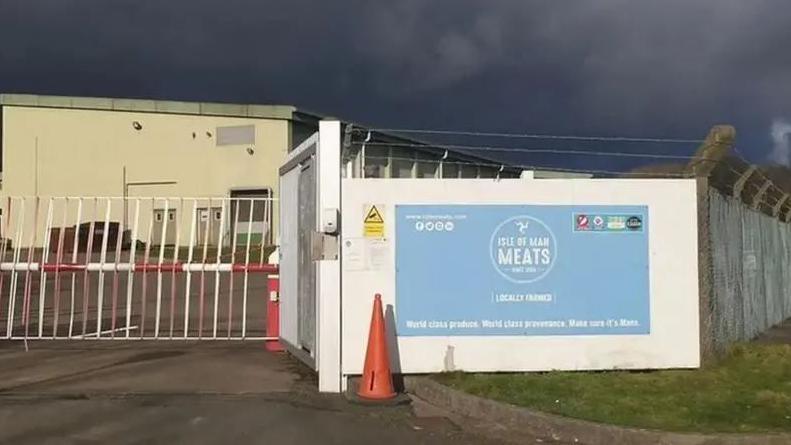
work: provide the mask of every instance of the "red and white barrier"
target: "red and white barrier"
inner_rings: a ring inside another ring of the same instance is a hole
[[[267,325],[266,333],[269,338],[265,343],[265,348],[271,352],[283,352],[285,349],[279,340],[280,309],[279,306],[279,275],[271,275],[268,279],[267,319]]]
[[[24,263],[2,262],[0,266],[0,271],[61,272],[72,272],[87,271],[96,272],[100,271],[107,272],[175,272],[179,273],[186,272],[241,272],[264,273],[278,273],[278,266],[269,264],[242,264],[220,263],[165,263],[161,264],[155,263],[111,263],[107,264],[99,263],[89,263],[85,264],[75,263]]]
[[[272,340],[267,320],[268,298],[247,298],[251,291],[257,297],[268,295],[267,276],[278,273],[278,265],[265,263],[265,251],[272,248],[272,214],[277,201],[267,198],[192,198],[10,197],[4,204],[0,222],[0,334],[5,325],[5,339],[121,339]]]

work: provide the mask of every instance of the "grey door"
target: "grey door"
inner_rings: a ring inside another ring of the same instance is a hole
[[[203,207],[196,210],[197,211],[196,220],[198,221],[196,230],[197,244],[199,246],[206,244],[210,246],[215,246],[219,239],[219,235],[221,227],[222,207],[210,207],[212,208]]]
[[[164,231],[164,245],[174,245],[176,237],[176,209],[168,209],[167,214],[166,214],[164,209],[153,209],[153,216],[154,219],[152,227],[152,245],[157,246],[161,245],[163,240],[162,237]]]
[[[316,328],[316,266],[312,256],[312,238],[316,228],[316,173],[315,158],[311,157],[303,163],[298,181],[298,200],[299,204],[298,223],[298,296],[297,300],[298,318],[298,339],[302,348],[312,352],[315,346]]]

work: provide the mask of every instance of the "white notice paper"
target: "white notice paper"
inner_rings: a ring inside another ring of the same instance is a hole
[[[390,244],[388,240],[384,239],[369,239],[367,242],[367,260],[369,270],[380,270],[386,267],[390,262]]]
[[[355,271],[360,271],[366,269],[365,257],[363,248],[365,240],[358,238],[356,239],[348,239],[343,242],[343,266],[344,270]]]

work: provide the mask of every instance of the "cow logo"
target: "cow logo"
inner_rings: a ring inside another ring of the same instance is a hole
[[[542,279],[550,272],[556,262],[557,248],[555,236],[545,223],[533,217],[524,215],[509,218],[501,222],[493,231],[490,242],[490,254],[493,267],[502,276],[513,283],[531,283]]]

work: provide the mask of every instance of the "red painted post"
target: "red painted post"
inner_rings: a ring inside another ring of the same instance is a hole
[[[270,275],[267,280],[267,291],[268,289],[266,335],[268,337],[274,337],[275,339],[265,341],[265,347],[267,351],[274,352],[281,352],[286,350],[278,339],[279,337],[279,275]]]

